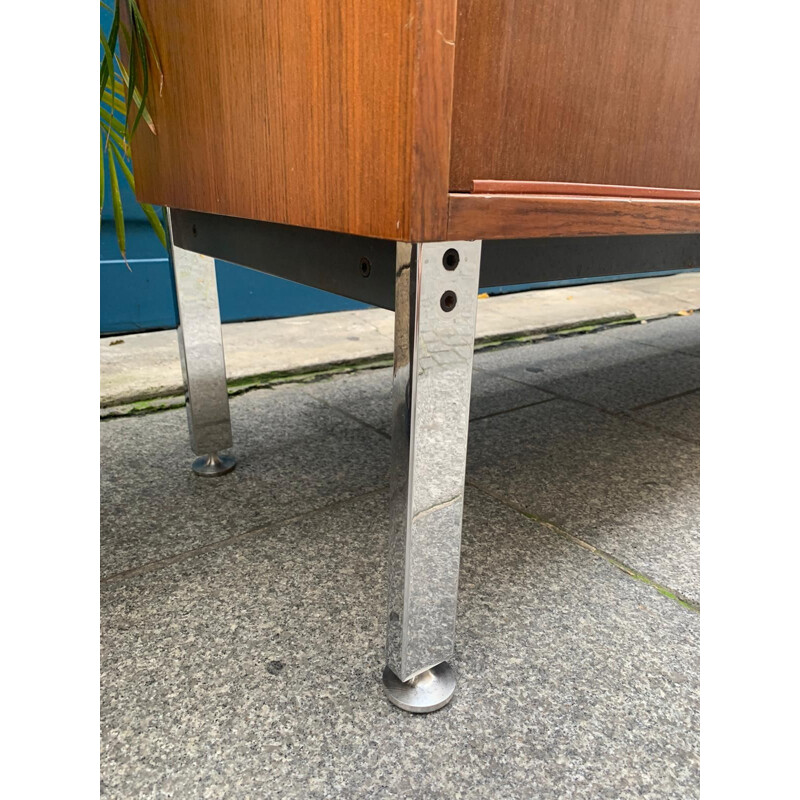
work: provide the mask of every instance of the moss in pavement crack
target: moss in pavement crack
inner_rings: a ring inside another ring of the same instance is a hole
[[[385,356],[371,356],[321,367],[312,367],[269,372],[228,380],[228,396],[236,396],[255,389],[261,389],[286,383],[308,383],[326,379],[346,373],[392,366],[392,359]],[[624,317],[616,316],[586,321],[577,326],[560,328],[556,325],[551,328],[525,334],[512,334],[476,340],[475,351],[553,339],[603,330],[611,326],[636,324],[643,321],[632,314]],[[152,397],[104,408],[100,419],[108,419],[156,413],[182,407],[186,404],[181,396],[166,397]]]
[[[289,382],[296,383],[317,381],[340,374],[370,369],[376,369],[391,366],[392,361],[384,356],[379,356],[317,368],[300,369],[269,372],[228,381],[228,392],[230,396],[241,394],[252,389]]]
[[[515,509],[524,516],[547,527],[562,537],[566,538],[607,561],[609,563],[631,577],[654,588],[660,593],[690,610],[699,613],[699,606],[691,601],[682,597],[677,593],[653,580],[647,576],[628,566],[614,557],[547,520],[535,514],[519,509]]]

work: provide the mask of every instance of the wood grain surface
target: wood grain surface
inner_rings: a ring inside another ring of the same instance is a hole
[[[448,236],[449,240],[558,237],[684,233],[699,232],[700,202],[691,200],[658,200],[646,198],[633,198],[627,199],[612,197],[537,195],[485,195],[450,193]]]
[[[446,228],[456,0],[142,0],[142,8],[164,68],[163,94],[152,93],[151,109],[158,136],[140,126],[132,146],[138,199],[185,209],[396,239],[415,240],[443,238]]]
[[[660,200],[698,187],[698,0],[341,0],[142,0],[143,10],[164,67],[164,93],[152,92],[150,104],[158,135],[141,125],[132,143],[138,199],[177,208],[404,241],[695,231],[697,203]],[[606,195],[620,190],[649,202],[635,203]],[[470,192],[477,181],[484,195],[448,195],[451,190]],[[520,182],[535,181],[534,194],[520,193]],[[562,184],[602,184],[598,187],[555,187]]]
[[[700,200],[700,190],[659,188],[638,186],[624,186],[597,184],[573,183],[538,181],[515,181],[475,180],[472,186],[472,194],[539,194],[574,195],[614,197],[648,197],[658,199],[677,199]]]
[[[538,0],[532,3],[515,0],[459,0],[458,11],[450,190],[470,192],[473,179],[554,181],[699,189],[699,0]]]

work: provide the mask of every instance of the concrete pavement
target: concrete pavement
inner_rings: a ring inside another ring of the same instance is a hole
[[[699,319],[698,313],[576,335],[488,347],[475,356],[455,665],[460,681],[451,705],[425,718],[404,714],[384,700],[380,679],[384,633],[390,368],[369,369],[250,391],[230,400],[238,468],[223,479],[205,480],[192,475],[184,410],[107,419],[101,423],[102,795],[109,798],[542,798],[697,798],[699,790]]]

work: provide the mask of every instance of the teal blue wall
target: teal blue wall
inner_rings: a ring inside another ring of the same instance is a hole
[[[146,222],[128,221],[126,240],[129,268],[123,263],[117,247],[113,221],[104,219],[101,228],[101,335],[176,327],[176,322],[167,255]],[[222,321],[227,322],[273,318],[368,307],[361,303],[260,273],[218,260],[216,266]],[[132,219],[134,211],[130,202],[125,214],[130,209]]]

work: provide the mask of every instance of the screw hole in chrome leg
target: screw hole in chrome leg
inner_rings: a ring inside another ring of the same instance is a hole
[[[453,248],[450,248],[444,253],[443,262],[445,269],[452,271],[456,269],[460,261],[460,256],[457,250]]]
[[[457,297],[454,291],[448,290],[442,294],[440,301],[441,308],[446,312],[452,311],[455,307],[457,303]]]

